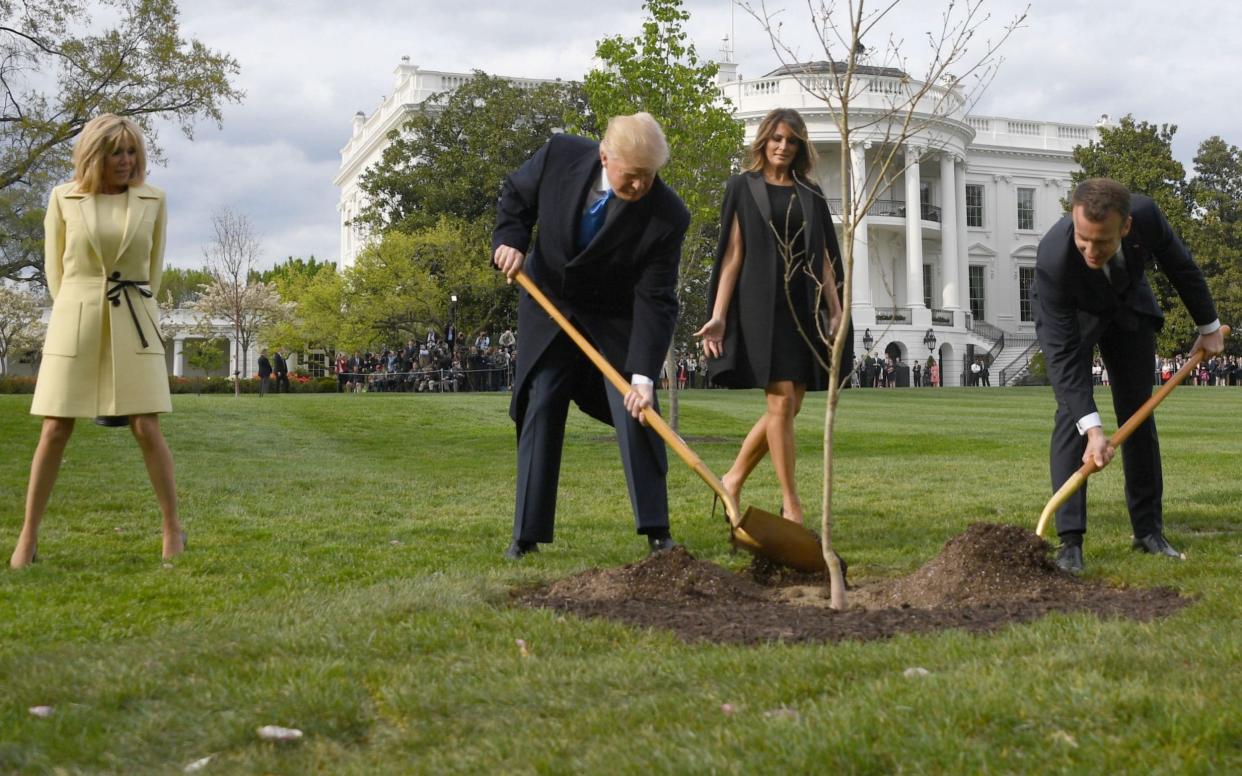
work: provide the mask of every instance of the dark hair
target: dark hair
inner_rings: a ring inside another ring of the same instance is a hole
[[[816,153],[809,139],[805,122],[796,110],[779,108],[769,112],[762,121],[749,150],[750,157],[745,169],[749,171],[762,171],[766,163],[765,145],[782,121],[786,124],[798,142],[798,150],[791,165],[791,170],[797,178],[805,181],[814,167],[816,160]]]
[[[1091,178],[1081,182],[1076,188],[1071,199],[1071,209],[1082,205],[1084,217],[1093,222],[1105,221],[1110,213],[1118,213],[1123,222],[1130,216],[1131,206],[1131,195],[1127,188],[1117,181],[1107,178]]]

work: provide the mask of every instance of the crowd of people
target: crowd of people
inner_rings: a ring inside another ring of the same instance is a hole
[[[912,366],[904,363],[899,356],[887,355],[881,358],[869,354],[855,359],[853,370],[850,375],[850,386],[856,388],[932,387],[941,386],[940,366],[934,358],[929,358],[926,365],[916,360]]]
[[[1237,356],[1220,355],[1201,361],[1197,368],[1186,380],[1186,384],[1209,386],[1235,386],[1242,383],[1242,367]],[[1171,358],[1157,358],[1155,382],[1161,385],[1169,381],[1176,372],[1182,368],[1189,359],[1185,354],[1178,354]],[[1106,369],[1103,376],[1102,384],[1108,385]]]
[[[385,347],[372,352],[340,353],[333,366],[339,392],[428,392],[505,391],[511,387],[516,352],[514,335],[507,329],[494,346],[487,333],[481,333],[470,347],[456,347],[454,342],[439,339],[432,330],[421,343],[410,339],[404,347]]]

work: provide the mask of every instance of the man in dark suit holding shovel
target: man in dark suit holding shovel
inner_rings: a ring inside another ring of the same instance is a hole
[[[1050,229],[1038,246],[1033,296],[1036,330],[1058,403],[1051,446],[1052,485],[1055,492],[1085,462],[1104,468],[1114,455],[1093,399],[1091,366],[1094,346],[1098,345],[1112,384],[1113,403],[1119,425],[1132,416],[1151,395],[1156,332],[1163,326],[1163,315],[1145,276],[1146,267],[1157,261],[1196,323],[1200,335],[1195,345],[1210,355],[1223,351],[1223,332],[1203,274],[1154,202],[1145,196],[1133,195],[1115,180],[1096,178],[1081,182],[1071,198],[1071,212]],[[1170,558],[1183,557],[1163,536],[1161,460],[1154,418],[1148,418],[1122,446],[1126,499],[1133,530],[1133,549]],[[1086,529],[1086,485],[1056,512],[1057,530],[1062,542],[1056,561],[1062,569],[1076,574],[1083,570],[1082,540]]]
[[[671,341],[677,316],[676,284],[681,248],[690,217],[682,201],[656,175],[669,156],[663,133],[650,114],[613,117],[602,142],[557,134],[504,182],[499,198],[493,241],[493,264],[512,281],[522,269],[623,375],[629,376],[634,390],[623,398],[525,291],[520,292],[517,361],[511,410],[518,432],[518,471],[513,540],[504,556],[515,560],[552,541],[562,446],[569,402],[616,428],[637,529],[655,553],[676,546],[669,533],[666,479],[668,464],[662,440],[640,422],[642,409],[656,406],[653,383]],[[537,222],[539,234],[531,247],[531,234]]]

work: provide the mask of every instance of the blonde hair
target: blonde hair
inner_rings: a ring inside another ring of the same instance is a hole
[[[781,123],[786,124],[794,138],[798,141],[798,150],[790,167],[796,178],[806,181],[810,176],[817,162],[817,154],[809,138],[805,122],[796,110],[777,108],[768,113],[762,121],[749,150],[750,157],[745,167],[746,171],[762,171],[767,164],[766,145]]]
[[[132,145],[136,150],[136,158],[128,184],[139,185],[144,182],[147,159],[141,130],[133,120],[112,114],[101,114],[85,124],[75,145],[73,153],[74,177],[80,191],[93,194],[101,191],[104,183],[106,158],[124,144]]]
[[[609,122],[600,146],[607,155],[617,157],[632,165],[654,172],[663,167],[669,159],[669,150],[664,134],[657,121],[648,112],[640,112],[630,115],[614,116]]]

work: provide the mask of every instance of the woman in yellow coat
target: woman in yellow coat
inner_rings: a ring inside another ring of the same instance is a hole
[[[65,448],[78,417],[127,416],[142,453],[163,516],[163,557],[169,558],[184,551],[185,536],[178,518],[172,457],[159,426],[158,413],[172,411],[156,299],[162,271],[166,215],[164,193],[144,183],[146,159],[140,128],[128,119],[105,113],[86,124],[74,149],[74,180],[53,189],[45,216],[45,269],[53,306],[31,412],[44,417],[40,439],[32,461],[23,528],[9,564],[16,569],[30,564],[37,558],[37,532],[58,473]]]

